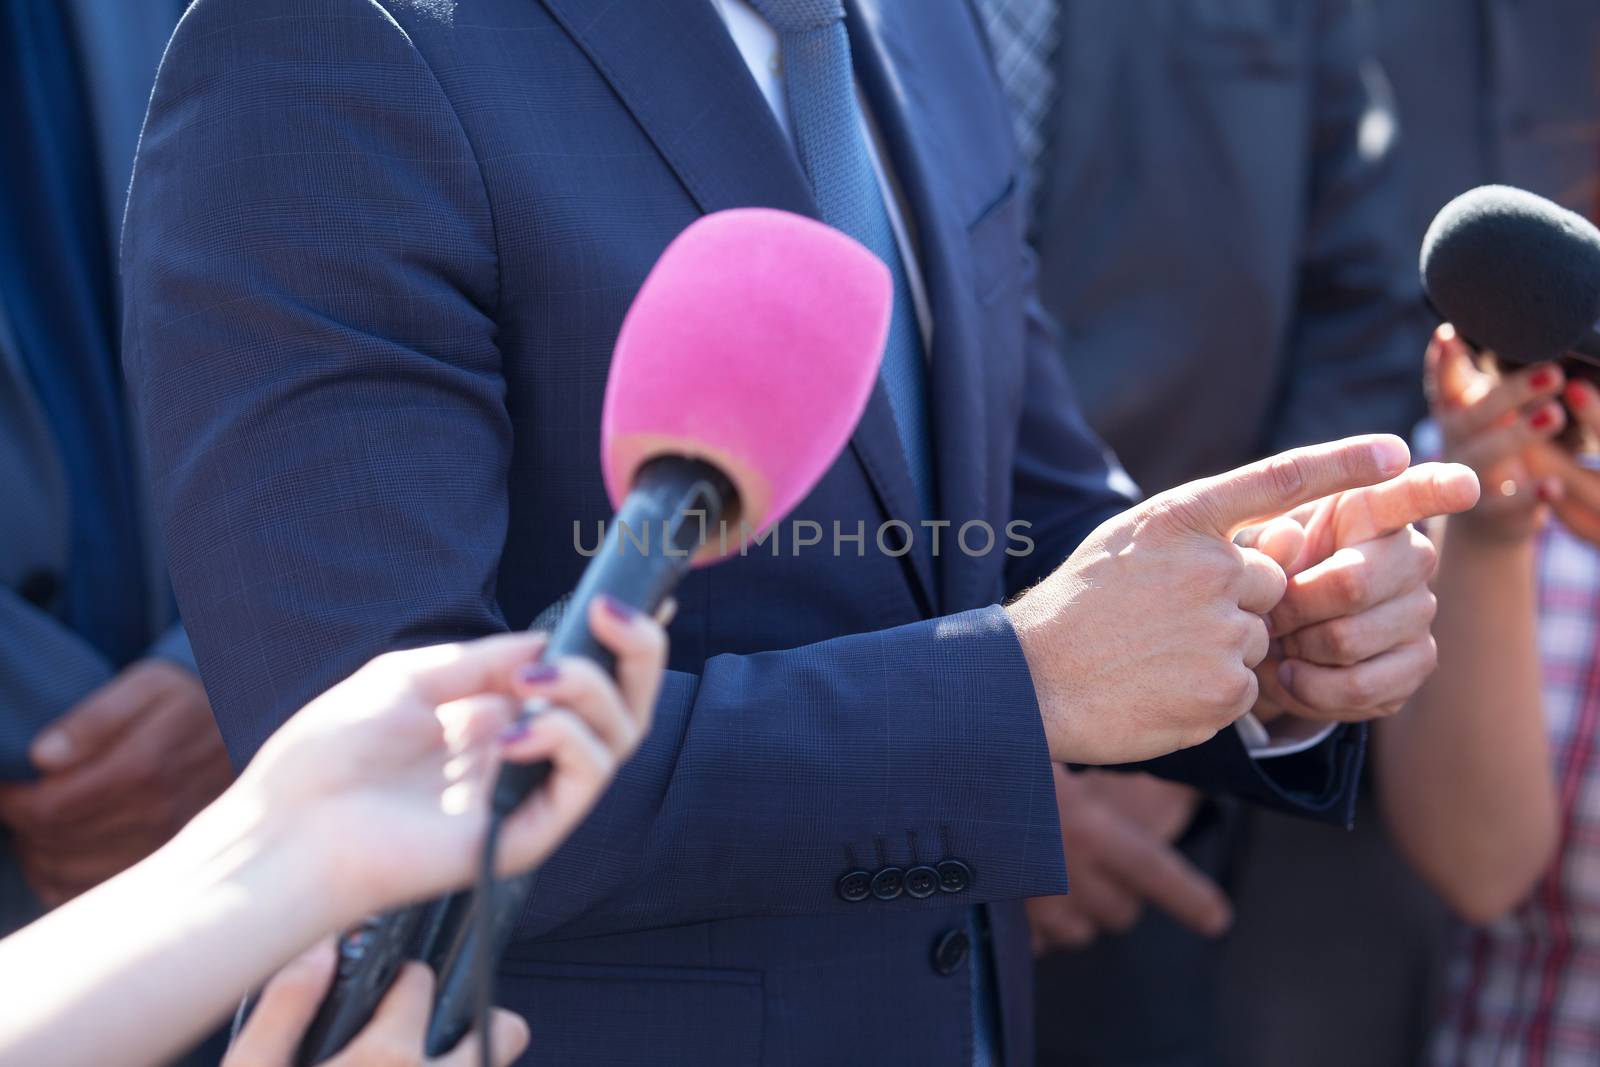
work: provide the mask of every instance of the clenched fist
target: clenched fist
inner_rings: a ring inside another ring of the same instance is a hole
[[[1157,495],[1099,527],[1058,570],[1007,607],[1031,671],[1053,759],[1059,762],[1102,764],[1138,762],[1202,743],[1252,709],[1259,694],[1254,668],[1268,655],[1269,633],[1263,617],[1277,606],[1288,586],[1284,569],[1274,557],[1275,519],[1304,504],[1345,491],[1388,481],[1407,469],[1410,454],[1401,439],[1379,435],[1299,449]],[[1262,522],[1251,548],[1233,543],[1236,532]],[[1298,524],[1285,517],[1286,535],[1301,537]]]

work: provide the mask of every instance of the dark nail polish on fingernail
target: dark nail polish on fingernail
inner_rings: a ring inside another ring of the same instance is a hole
[[[639,614],[638,610],[632,606],[614,597],[608,595],[601,597],[601,602],[604,609],[615,618],[625,623],[631,623]]]
[[[531,733],[532,725],[532,720],[528,718],[523,718],[509,724],[500,730],[498,737],[499,742],[503,745],[515,744],[523,740]]]
[[[559,676],[559,670],[556,665],[548,663],[541,663],[525,667],[519,673],[519,680],[526,685],[539,685],[554,681]]]

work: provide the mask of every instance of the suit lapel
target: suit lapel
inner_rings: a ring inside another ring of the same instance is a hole
[[[920,70],[915,60],[916,21],[929,15],[921,6],[884,4],[877,0],[848,0],[855,66],[912,217],[908,220],[917,236],[919,263],[934,320],[930,358],[932,426],[941,515],[952,524],[941,539],[941,553],[936,563],[941,601],[948,610],[972,603],[978,591],[967,586],[981,577],[981,568],[973,568],[951,541],[963,521],[989,518],[984,470],[988,449],[983,380],[972,338],[976,308],[973,286],[962,266],[967,255],[966,221],[950,206],[961,202],[948,182],[948,168],[959,165],[960,154],[928,143],[915,116],[918,104],[936,104],[941,94],[951,91],[940,73]]]
[[[545,6],[592,60],[704,213],[738,207],[765,206],[815,217],[817,208],[795,154],[755,85],[711,0],[655,0],[596,4],[591,0],[543,0]]]
[[[753,206],[776,208],[815,218],[819,211],[793,149],[756,86],[711,0],[648,0],[644,2],[596,4],[589,0],[542,0],[545,6],[590,58],[703,212]],[[887,516],[916,524],[920,516],[914,489],[885,389],[879,380],[850,444]],[[924,555],[913,551],[905,559],[929,610],[934,606],[933,567]]]

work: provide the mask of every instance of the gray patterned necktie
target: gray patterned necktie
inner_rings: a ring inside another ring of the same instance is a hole
[[[1011,109],[1016,140],[1020,150],[1030,203],[1037,209],[1046,167],[1046,151],[1049,146],[1052,114],[1056,100],[1055,54],[1060,42],[1058,0],[978,0],[978,6],[998,72]]]
[[[752,5],[777,32],[781,50],[789,114],[800,161],[811,182],[822,220],[857,239],[887,264],[894,278],[894,308],[881,373],[924,517],[935,518],[937,503],[930,430],[928,369],[905,266],[872,163],[855,94],[848,38],[841,0],[752,0]]]

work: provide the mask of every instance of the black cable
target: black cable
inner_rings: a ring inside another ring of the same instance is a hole
[[[474,913],[475,940],[477,945],[475,987],[475,1006],[476,1024],[480,1037],[480,1067],[493,1067],[490,1021],[492,1007],[495,964],[494,954],[490,949],[494,936],[494,898],[497,886],[495,875],[498,841],[506,813],[500,811],[498,805],[492,804],[482,850]]]

